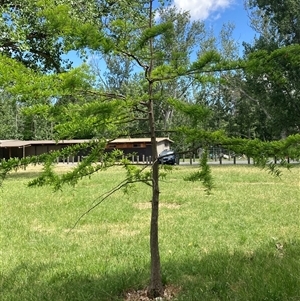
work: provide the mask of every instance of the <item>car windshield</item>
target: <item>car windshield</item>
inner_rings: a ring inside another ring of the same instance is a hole
[[[171,150],[165,150],[159,155],[161,156],[174,154],[175,153]]]

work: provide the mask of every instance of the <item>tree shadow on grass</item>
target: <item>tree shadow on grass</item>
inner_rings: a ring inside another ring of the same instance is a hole
[[[187,249],[186,257],[179,260],[173,259],[162,263],[164,278],[168,284],[179,285],[182,289],[176,300],[195,301],[229,300],[246,301],[300,301],[300,241],[293,241],[286,244],[276,246],[271,243],[257,250],[246,252],[230,252],[222,250],[203,256],[199,248],[199,259],[190,256]],[[54,266],[39,264],[20,264],[8,275],[4,275],[1,283],[2,301],[17,301],[21,300],[40,301],[44,300],[55,301],[103,301],[122,300],[125,292],[131,289],[139,289],[145,287],[149,274],[148,267],[138,267],[119,272],[88,274],[81,271],[71,270],[58,272]]]
[[[2,294],[1,301],[78,301],[102,301],[122,300],[128,290],[138,287],[144,287],[146,282],[145,273],[140,270],[131,270],[127,272],[122,272],[98,274],[85,274],[83,271],[69,270],[57,272],[55,265],[22,263],[13,269],[9,275],[1,275],[1,290]]]
[[[200,260],[187,256],[183,262],[177,262],[171,261],[166,265],[165,274],[169,276],[168,282],[183,284],[179,300],[198,301],[226,300],[245,301],[300,301],[300,241],[294,240],[282,243],[272,241],[256,250],[242,252],[240,251],[226,251],[222,250],[202,256],[199,249],[199,254]]]

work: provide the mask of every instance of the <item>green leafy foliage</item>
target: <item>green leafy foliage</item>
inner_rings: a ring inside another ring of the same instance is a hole
[[[63,50],[63,44],[60,38],[60,27],[50,27],[46,19],[45,11],[47,7],[52,5],[53,1],[49,0],[42,1],[22,0],[8,1],[1,4],[0,9],[1,22],[0,29],[3,34],[0,39],[0,44],[4,54],[21,63],[28,68],[45,72],[60,72],[70,68],[70,62],[61,58]]]
[[[213,68],[216,64],[220,62],[221,58],[220,54],[216,51],[212,50],[204,53],[201,56],[197,61],[192,64],[190,69],[193,71],[197,71],[201,72],[203,68],[213,67],[210,69],[213,70]]]
[[[115,99],[109,100],[103,100],[100,95],[98,100],[85,103],[74,104],[70,104],[59,109],[59,116],[60,123],[55,128],[56,131],[59,137],[68,138],[82,138],[105,137],[109,139],[116,137],[122,133],[126,135],[126,130],[122,128],[122,125],[132,118],[129,110],[130,106],[122,100]],[[55,113],[56,109],[54,108],[53,112]]]
[[[272,32],[276,32],[278,41],[283,44],[296,44],[300,42],[299,19],[300,14],[299,11],[300,6],[298,0],[287,0],[283,1],[269,0],[247,0],[250,9],[257,13],[258,16],[263,16],[262,20],[272,29]]]
[[[200,124],[209,116],[210,112],[208,108],[194,103],[188,103],[177,99],[169,98],[167,102],[175,108],[175,109],[184,114],[187,115],[191,123],[191,127],[195,128],[195,127]]]
[[[167,35],[169,30],[170,30],[174,27],[173,26],[172,22],[167,22],[159,24],[158,24],[148,28],[143,31],[138,40],[136,51],[138,49],[142,49],[146,44],[148,42],[152,39],[162,34]]]
[[[108,142],[105,140],[93,140],[89,142],[74,145],[63,148],[60,150],[54,151],[37,156],[32,156],[20,159],[18,158],[10,158],[8,161],[2,160],[0,164],[0,185],[9,173],[16,170],[23,169],[30,165],[43,164],[44,168],[40,176],[30,182],[28,186],[39,186],[48,185],[53,186],[55,190],[61,189],[61,187],[65,184],[75,185],[78,181],[84,177],[88,177],[100,170],[104,170],[114,165],[122,159],[122,152],[118,150],[114,150],[110,152],[105,152],[105,148]],[[84,159],[70,171],[64,174],[57,174],[53,169],[59,158],[67,158],[72,156],[76,156],[84,151],[88,152]]]
[[[273,140],[283,138],[299,132],[298,127],[300,118],[299,109],[299,72],[300,68],[299,57],[299,43],[300,39],[299,22],[299,11],[300,7],[298,1],[289,0],[287,1],[280,1],[251,0],[247,1],[251,18],[252,25],[259,34],[252,45],[245,43],[245,56],[248,61],[245,71],[245,79],[241,85],[245,96],[250,100],[255,101],[254,117],[256,121],[256,136],[262,139]]]
[[[200,181],[202,182],[204,187],[207,194],[211,194],[211,191],[214,186],[213,177],[212,175],[210,166],[208,164],[208,153],[207,149],[205,149],[202,154],[200,162],[200,170],[196,172],[192,173],[188,176],[184,178],[186,181],[190,181],[194,182],[196,181]]]

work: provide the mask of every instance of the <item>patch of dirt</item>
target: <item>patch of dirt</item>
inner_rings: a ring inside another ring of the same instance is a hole
[[[173,300],[175,301],[175,298],[180,291],[181,290],[179,287],[171,286],[173,285],[169,285],[165,287],[163,297],[159,297],[152,299],[148,298],[147,293],[147,288],[143,289],[144,290],[130,291],[126,293],[124,301],[169,301]]]
[[[175,209],[179,209],[180,207],[180,205],[179,204],[169,203],[160,203],[159,206],[161,208]],[[142,210],[143,209],[147,209],[151,208],[151,202],[146,202],[148,203],[140,203],[134,204],[135,207]]]
[[[281,183],[269,182],[241,182],[239,183],[235,183],[235,185],[277,185],[281,184]],[[285,183],[282,183],[283,184],[281,185],[285,185]]]
[[[33,231],[38,232],[54,233],[56,230],[55,228],[46,228],[42,226],[33,226],[32,229]]]
[[[127,224],[111,224],[101,225],[97,226],[93,224],[88,224],[84,225],[81,225],[77,228],[71,229],[71,232],[76,233],[86,233],[90,232],[90,233],[96,230],[109,233],[110,236],[125,237],[132,237],[137,235],[140,234],[140,230],[131,230],[130,226]],[[69,233],[70,229],[69,229],[65,229],[65,232]]]

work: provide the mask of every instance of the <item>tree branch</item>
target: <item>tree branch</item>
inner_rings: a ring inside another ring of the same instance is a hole
[[[126,52],[122,50],[117,49],[119,50],[118,51],[122,54],[135,60],[140,67],[141,67],[145,70],[147,70],[149,67],[145,64],[144,64],[134,55],[128,52]]]
[[[127,185],[139,182],[142,183],[147,183],[145,184],[152,186],[145,180],[130,180],[129,182],[127,178],[109,191],[104,193],[95,199],[94,200],[92,203],[92,204],[98,199],[100,199],[96,204],[91,207],[80,216],[72,227],[68,232],[68,234],[75,228],[83,217],[89,213],[94,209],[100,205],[100,204],[114,193],[117,191],[118,191]]]

